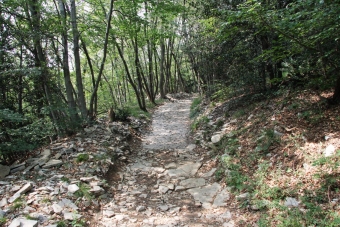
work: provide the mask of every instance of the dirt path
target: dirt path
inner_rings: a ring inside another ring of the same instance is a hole
[[[170,102],[166,103],[157,109],[153,116],[152,127],[152,131],[144,138],[143,143],[143,149],[156,150],[169,149],[184,149],[188,145],[187,140],[189,124],[189,114],[191,102],[190,100],[179,100],[175,102]]]
[[[192,100],[178,100],[174,102],[165,103],[155,111],[152,126],[152,130],[143,140],[143,148],[130,158],[129,164],[119,171],[119,181],[114,184],[114,198],[111,203],[104,204],[97,220],[98,226],[156,226],[160,227],[181,226],[234,226],[232,216],[225,203],[229,198],[228,190],[213,180],[214,169],[212,161],[204,162],[204,157],[198,153],[195,144],[187,144],[187,139],[189,124],[189,108]]]

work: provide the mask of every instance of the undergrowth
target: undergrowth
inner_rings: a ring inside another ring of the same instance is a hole
[[[219,165],[214,177],[219,181],[224,181],[236,197],[243,193],[249,193],[249,199],[238,202],[242,210],[248,215],[256,217],[256,225],[261,227],[268,226],[340,226],[340,150],[336,151],[333,155],[326,158],[322,152],[329,143],[340,144],[336,136],[339,129],[339,107],[331,109],[324,108],[323,100],[317,102],[320,95],[303,90],[289,93],[285,92],[265,101],[258,101],[242,107],[232,109],[232,114],[224,113],[225,121],[216,121],[212,127],[209,121],[208,114],[198,116],[198,107],[202,100],[197,100],[191,109],[191,116],[196,116],[191,126],[193,131],[199,128],[210,130],[214,127],[218,129],[225,123],[237,119],[231,130],[227,132],[218,143],[210,144],[210,154],[219,159]],[[285,206],[286,198],[295,198],[300,204],[296,207]],[[323,138],[331,132],[335,132],[331,143]],[[246,107],[254,104],[253,110]]]

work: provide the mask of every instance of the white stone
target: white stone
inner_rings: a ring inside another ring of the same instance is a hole
[[[92,193],[96,195],[99,195],[104,193],[106,191],[104,189],[99,186],[93,186],[93,188],[89,191]]]
[[[76,184],[72,184],[68,186],[68,192],[73,193],[74,193],[79,190],[79,188]]]
[[[14,219],[8,227],[20,227],[21,223],[19,218],[15,218],[17,219]]]
[[[25,185],[17,192],[8,200],[10,204],[11,203],[13,202],[23,194],[29,191],[33,188],[33,184],[32,183],[28,183]]]
[[[168,184],[167,186],[170,190],[174,190],[175,189],[175,185],[173,184]]]
[[[146,210],[146,207],[144,206],[138,206],[136,209],[137,212],[141,212]]]
[[[62,207],[58,204],[53,204],[52,207],[53,211],[57,214],[60,214],[62,212],[63,208],[64,207]]]
[[[222,135],[220,134],[215,134],[217,135],[213,135],[211,138],[211,142],[215,144],[216,143],[217,143],[222,139]]]
[[[37,227],[38,225],[38,221],[34,220],[29,220],[22,218],[17,218],[15,219],[14,219],[8,227]]]
[[[64,219],[67,220],[76,220],[82,217],[82,215],[76,213],[68,212],[64,212]]]
[[[288,207],[297,207],[299,206],[299,202],[294,198],[290,197],[287,197],[285,201],[284,205]]]
[[[169,209],[168,205],[160,205],[159,207],[161,211],[165,211],[164,212],[168,210]]]
[[[331,144],[329,145],[328,145],[324,152],[324,155],[325,157],[329,157],[335,154],[335,150],[336,150],[334,146]]]

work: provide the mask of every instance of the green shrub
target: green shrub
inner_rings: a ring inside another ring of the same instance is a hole
[[[32,150],[38,147],[47,142],[50,136],[54,135],[54,127],[51,121],[47,117],[40,119],[29,119],[19,114],[7,109],[2,109],[4,110],[0,110],[0,162],[10,163],[16,160],[21,157],[27,152]]]
[[[192,103],[190,109],[190,117],[191,119],[197,117],[199,115],[200,111],[200,105],[202,101],[202,98],[200,97],[196,98],[195,98]]]
[[[126,121],[127,119],[131,114],[131,113],[130,109],[129,109],[125,107],[121,108],[118,108],[115,113],[115,116],[116,120],[122,121]]]
[[[86,154],[79,154],[76,159],[77,162],[82,162],[90,160],[89,159],[89,155],[85,153]]]

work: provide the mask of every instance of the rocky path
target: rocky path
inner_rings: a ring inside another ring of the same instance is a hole
[[[148,226],[168,227],[177,226],[234,226],[236,215],[227,204],[230,195],[227,188],[223,185],[215,182],[215,161],[210,159],[204,150],[188,142],[189,122],[189,109],[191,102],[189,99],[166,103],[158,108],[153,115],[152,129],[143,138],[142,145],[136,147],[136,137],[130,134],[141,132],[142,126],[147,124],[146,120],[131,119],[129,123],[116,122],[108,123],[104,120],[86,128],[75,136],[57,141],[41,149],[39,154],[21,163],[17,162],[10,166],[0,165],[0,226],[19,227],[39,227],[46,226],[50,227],[71,226],[117,226],[121,227]]]
[[[158,108],[154,115],[151,132],[143,140],[142,149],[131,159],[129,164],[120,171],[120,179],[114,186],[114,200],[103,208],[102,213],[104,217],[98,217],[98,226],[155,226],[159,227],[182,226],[234,226],[232,216],[225,203],[229,198],[228,190],[213,180],[213,176],[216,169],[211,167],[212,161],[204,162],[205,158],[197,152],[196,145],[187,143],[189,123],[189,114],[190,100],[179,100],[172,103],[167,103]]]

